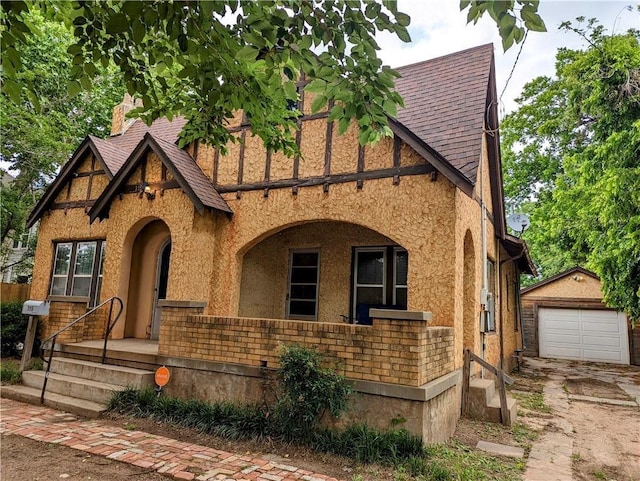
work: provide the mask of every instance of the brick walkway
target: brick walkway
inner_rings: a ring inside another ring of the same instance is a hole
[[[79,420],[76,416],[45,407],[29,405],[3,398],[0,405],[0,433],[17,435],[48,443],[56,443],[82,451],[157,471],[181,480],[195,480],[199,481],[224,480],[287,481],[293,480],[312,481],[339,481],[334,478],[266,460],[237,455],[203,446],[188,443],[139,431],[131,431],[111,426],[99,420]]]

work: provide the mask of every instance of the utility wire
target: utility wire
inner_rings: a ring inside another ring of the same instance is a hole
[[[529,29],[525,30],[525,34],[518,53],[513,66],[504,87],[499,97],[499,101],[501,102],[504,94],[512,77],[521,54],[528,35],[528,30]]]

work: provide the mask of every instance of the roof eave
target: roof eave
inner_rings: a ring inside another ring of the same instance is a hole
[[[109,184],[98,198],[89,212],[90,223],[92,223],[98,218],[103,219],[108,217],[108,213],[112,199],[117,193],[122,185],[131,174],[140,159],[148,150],[152,150],[161,160],[176,180],[181,188],[192,202],[196,210],[203,216],[207,208],[220,211],[228,215],[232,213],[231,209],[227,210],[219,209],[214,207],[206,206],[168,156],[164,150],[151,133],[147,132],[132,152],[128,158]]]
[[[591,277],[599,281],[600,280],[599,276],[595,273],[579,266],[575,266],[546,279],[544,279],[536,283],[525,288],[521,289],[521,294],[527,293],[556,281],[574,273],[580,273]]]
[[[34,207],[27,218],[26,227],[31,228],[42,216],[51,202],[56,199],[54,198],[69,179],[80,161],[89,149],[102,166],[110,181],[113,177],[113,174],[108,167],[93,140],[92,136],[88,135],[81,143],[72,155],[68,162],[63,165],[61,170],[43,196]]]
[[[390,129],[408,145],[435,167],[441,173],[457,187],[471,197],[473,193],[474,184],[439,153],[418,137],[398,120],[388,116]]]

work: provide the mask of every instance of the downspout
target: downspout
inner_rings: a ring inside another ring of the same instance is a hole
[[[522,317],[521,301],[520,292],[520,277],[521,273],[516,263],[515,268],[515,288],[514,286],[515,291],[516,315],[516,322],[520,327],[521,346],[523,351],[526,349],[524,329],[523,330]],[[519,255],[510,257],[501,261],[500,260],[500,264],[515,261],[519,259],[524,255],[524,251],[519,254]],[[502,314],[502,306],[501,308],[501,316]]]
[[[480,195],[481,217],[481,232],[482,266],[482,278],[480,296],[480,305],[481,309],[480,320],[480,329],[482,346],[481,347],[481,356],[484,361],[485,357],[486,346],[485,341],[486,319],[488,311],[487,272],[487,229],[486,225],[487,219],[486,208],[484,196],[484,160],[482,157],[480,164]],[[484,366],[481,377],[484,378]]]
[[[500,321],[500,327],[499,325],[500,332],[499,336],[500,344],[500,370],[504,368],[503,362],[504,356],[504,344],[503,321],[502,287],[500,252],[500,247],[498,239],[496,237],[496,279],[498,283],[498,287],[494,295],[494,313],[499,311]],[[495,303],[499,301],[499,309],[495,309]]]

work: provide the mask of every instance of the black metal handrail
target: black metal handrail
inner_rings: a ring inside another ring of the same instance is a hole
[[[40,402],[42,405],[44,402],[44,397],[49,376],[53,353],[55,346],[55,342],[58,335],[70,328],[96,311],[107,304],[109,304],[109,313],[107,319],[101,363],[105,364],[108,338],[113,328],[116,324],[123,312],[123,303],[120,298],[113,296],[101,303],[53,334],[49,337],[42,341],[40,346],[42,351],[46,350],[45,344],[51,341],[51,345],[49,349],[49,358],[47,362],[47,367],[41,393]],[[113,307],[115,300],[119,305],[119,310],[113,322],[111,320],[113,313]]]

